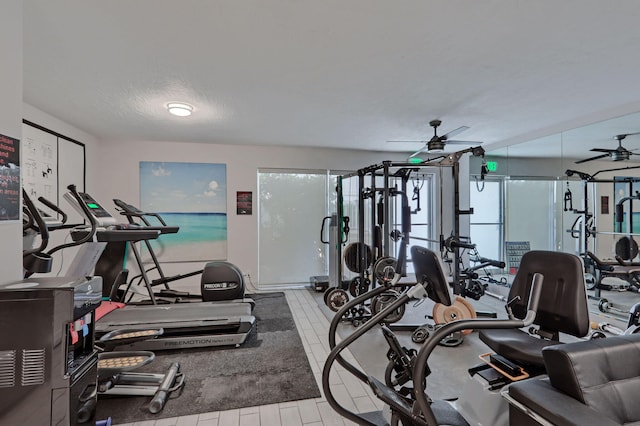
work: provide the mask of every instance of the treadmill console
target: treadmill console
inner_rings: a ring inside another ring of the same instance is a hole
[[[92,197],[86,193],[79,193],[80,197],[96,221],[98,226],[105,227],[117,224],[116,219]],[[69,193],[65,193],[64,197],[79,213],[85,216],[85,214],[75,198]]]

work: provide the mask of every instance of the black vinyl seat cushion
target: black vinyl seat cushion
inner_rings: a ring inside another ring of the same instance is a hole
[[[533,336],[519,329],[511,329],[507,330],[499,329],[497,330],[484,330],[479,334],[479,338],[493,350],[497,353],[509,359],[519,361],[520,363],[536,367],[544,368],[544,360],[542,354],[543,348],[557,344],[558,342],[541,339]]]
[[[555,425],[603,426],[608,425],[640,425],[640,405],[637,398],[640,393],[640,334],[634,334],[549,346],[542,351],[547,371],[548,378],[542,380],[535,378],[512,384],[508,389],[509,396],[532,412],[541,416]],[[519,420],[515,424],[526,426],[540,424],[529,418],[523,417],[523,411],[511,405],[509,413]]]
[[[564,333],[578,337],[586,336],[590,328],[588,305],[585,287],[583,262],[579,257],[568,253],[537,250],[533,250],[524,254],[507,298],[514,301],[511,305],[514,317],[522,319],[526,316],[529,296],[534,274],[539,273],[543,275],[542,291],[534,323],[548,335],[557,335]],[[478,331],[480,339],[497,353],[515,362],[544,368],[542,348],[560,343],[557,339],[544,339],[516,329],[486,329]]]

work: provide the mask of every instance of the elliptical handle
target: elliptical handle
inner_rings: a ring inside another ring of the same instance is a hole
[[[80,206],[83,212],[87,219],[90,223],[91,228],[89,233],[84,237],[80,240],[60,245],[52,249],[47,253],[50,255],[60,250],[70,247],[81,245],[92,240],[97,230],[98,225],[95,219],[77,191],[76,186],[77,185],[71,184],[67,187],[71,195]]]
[[[38,199],[40,202],[52,210],[61,215],[61,221],[64,225],[65,224],[67,220],[67,214],[56,205],[42,196],[41,195]]]
[[[39,247],[25,250],[23,250],[23,258],[30,254],[43,252],[46,248],[48,244],[49,238],[49,234],[48,229],[42,217],[23,187],[22,193],[23,197],[23,201],[30,215],[36,223],[38,230],[40,234],[41,240]]]

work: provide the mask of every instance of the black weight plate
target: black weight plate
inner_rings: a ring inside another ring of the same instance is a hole
[[[373,269],[373,273],[376,280],[382,284],[389,282],[392,280],[396,272],[396,267],[397,263],[395,258],[388,256],[383,256],[378,259],[374,264]]]
[[[414,330],[411,337],[412,341],[419,344],[423,343],[429,337],[430,333],[429,329],[425,326],[421,326]]]
[[[348,245],[344,250],[344,254],[343,254],[345,265],[349,270],[355,273],[360,273],[366,270],[371,264],[373,256],[371,249],[368,245],[360,242],[356,242]],[[363,254],[365,264],[361,265]]]
[[[331,292],[328,298],[328,306],[332,311],[336,312],[342,308],[348,301],[349,297],[348,293],[344,290],[340,289],[336,289]]]
[[[337,287],[330,287],[324,292],[323,297],[324,302],[328,307],[328,298],[332,290],[333,291]]]
[[[370,284],[370,280],[367,278],[365,278],[360,284],[358,288],[358,295],[364,294],[365,293],[369,290]]]
[[[398,294],[394,292],[388,292],[376,297],[372,300],[371,307],[372,313],[375,315],[382,311],[397,299]],[[388,314],[384,319],[384,323],[388,324],[397,322],[401,319],[405,312],[405,305],[401,305],[394,311]]]
[[[599,310],[604,313],[608,312],[609,310],[609,303],[607,299],[605,298],[601,298],[598,304],[598,306]]]
[[[349,292],[353,297],[357,297],[359,294],[360,280],[361,282],[360,277],[356,277],[351,280],[349,287]]]

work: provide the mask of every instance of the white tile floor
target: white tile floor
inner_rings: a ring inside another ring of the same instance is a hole
[[[283,425],[287,426],[304,425],[312,426],[329,425],[350,425],[354,424],[335,413],[323,396],[319,398],[216,412],[132,423],[126,425],[131,426],[268,426]],[[311,293],[305,289],[299,290],[286,290],[285,293],[312,369],[320,390],[322,393],[321,374],[328,351],[328,322]],[[332,391],[345,407],[360,412],[371,411],[382,408],[382,403],[372,395],[369,389],[339,366],[335,368],[336,373],[331,379]],[[357,365],[355,359],[345,351],[342,355],[350,362]]]

